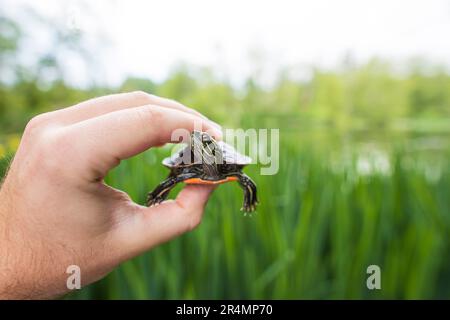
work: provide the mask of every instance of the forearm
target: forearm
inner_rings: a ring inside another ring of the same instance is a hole
[[[17,288],[21,286],[19,283],[22,279],[23,275],[20,275],[20,271],[17,267],[23,264],[18,262],[19,258],[23,254],[19,248],[15,248],[11,239],[11,230],[7,227],[10,215],[8,214],[10,210],[5,193],[5,187],[0,192],[0,299],[13,299],[22,297],[23,293]],[[11,254],[16,251],[16,255]]]
[[[38,260],[36,258],[34,265],[33,263],[31,246],[27,237],[24,237],[24,230],[18,229],[18,221],[15,221],[16,218],[10,196],[10,191],[4,182],[0,190],[0,299],[25,299],[38,297],[37,280],[32,278],[38,278],[34,271],[39,269],[35,264]]]
[[[3,223],[0,227],[2,234],[0,243],[0,299],[41,299],[50,298],[61,292],[61,288],[58,290],[55,285],[55,280],[63,284],[64,279],[59,279],[54,276],[54,266],[48,257],[42,254],[42,250],[38,250],[39,244],[35,241],[31,244],[28,240],[23,237],[23,231],[13,230],[15,234],[4,230]]]

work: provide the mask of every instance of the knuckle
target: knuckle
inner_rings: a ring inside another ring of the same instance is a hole
[[[51,139],[49,139],[49,143],[51,146],[52,150],[55,150],[56,152],[65,153],[66,150],[67,152],[67,147],[71,145],[71,141],[72,139],[68,133],[64,131],[60,131],[53,134]]]
[[[202,220],[202,216],[201,213],[197,212],[190,214],[190,216],[188,230],[191,231],[195,229],[200,225]]]
[[[142,126],[148,126],[150,122],[157,123],[161,123],[163,116],[162,112],[159,109],[152,106],[144,106],[137,109],[137,114],[138,120]]]
[[[143,104],[150,104],[152,101],[151,95],[141,90],[137,90],[130,93],[130,94],[133,98],[135,100]]]
[[[26,168],[30,168],[34,173],[42,170],[46,171],[50,168],[54,169],[58,153],[63,151],[59,143],[55,143],[57,136],[58,130],[50,129],[51,117],[49,113],[44,113],[32,118],[28,123],[24,131],[23,138],[22,138],[18,152],[26,156],[29,160],[27,163]]]
[[[44,113],[36,116],[31,119],[27,124],[25,128],[24,134],[27,135],[33,135],[38,132],[39,132],[45,128],[49,121],[50,117],[49,113]]]
[[[70,151],[70,137],[64,132],[56,132],[58,133],[49,134],[45,136],[45,141],[40,144],[37,155],[39,159],[40,166],[43,170],[53,172],[60,171],[57,169],[64,167],[65,164],[68,163],[68,159],[74,158]]]

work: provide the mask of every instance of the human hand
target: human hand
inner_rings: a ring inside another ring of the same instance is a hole
[[[67,292],[67,266],[74,265],[80,266],[82,286],[101,278],[122,262],[194,228],[200,223],[204,207],[212,189],[208,186],[189,185],[182,190],[175,201],[167,201],[156,207],[147,208],[134,203],[127,194],[103,183],[103,177],[122,160],[144,151],[151,147],[170,142],[172,131],[180,127],[190,131],[199,124],[218,138],[221,134],[219,127],[197,112],[174,101],[139,92],[133,92],[102,97],[84,102],[71,107],[40,115],[30,121],[24,132],[22,140],[0,191],[0,298],[51,298]]]

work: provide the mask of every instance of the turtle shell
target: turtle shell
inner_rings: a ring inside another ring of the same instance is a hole
[[[253,162],[251,158],[241,154],[232,146],[222,141],[217,141],[218,144],[222,151],[223,157],[223,162],[229,164],[247,165]],[[169,168],[181,166],[188,166],[197,163],[193,161],[194,158],[192,154],[191,146],[187,146],[174,154],[170,157],[164,159],[162,163]],[[201,162],[197,162],[198,164]]]

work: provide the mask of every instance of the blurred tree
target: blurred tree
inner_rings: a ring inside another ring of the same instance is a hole
[[[0,15],[0,69],[3,73],[5,67],[8,62],[10,63],[13,62],[7,59],[13,56],[16,51],[18,46],[18,42],[21,36],[21,32],[18,26],[15,22],[8,18]]]
[[[414,71],[409,80],[409,89],[408,102],[410,107],[409,110],[409,117],[444,115],[448,117],[450,116],[450,77],[441,71],[439,73],[432,75],[424,75]]]
[[[156,84],[152,81],[146,78],[130,77],[125,80],[120,87],[120,91],[125,92],[138,90],[142,90],[149,93],[154,93],[156,90]]]
[[[393,119],[406,116],[408,107],[406,82],[391,71],[389,64],[375,59],[366,65],[360,68],[349,76],[350,80],[348,84],[346,95],[349,102],[348,116],[352,118],[363,119],[365,124],[371,124],[376,127],[387,127]]]
[[[312,96],[310,112],[319,120],[325,121],[328,124],[341,129],[345,124],[349,124],[351,120],[347,111],[345,102],[346,94],[345,85],[346,85],[341,76],[333,73],[326,73],[316,69],[312,81]]]
[[[172,73],[164,83],[160,85],[157,91],[159,95],[169,97],[176,100],[183,100],[189,96],[193,92],[197,91],[197,85],[196,80],[190,74],[190,72],[186,66],[180,66]]]

